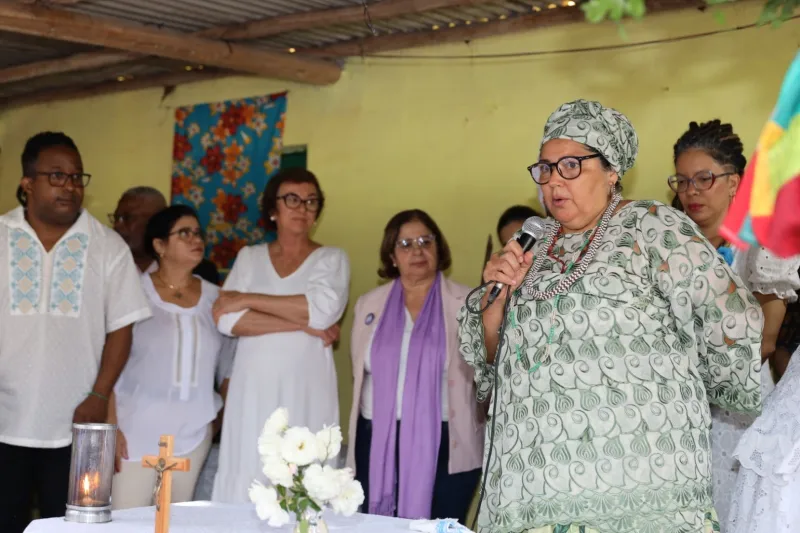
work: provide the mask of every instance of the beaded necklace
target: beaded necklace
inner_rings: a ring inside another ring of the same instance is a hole
[[[615,193],[601,218],[591,232],[584,240],[577,252],[566,266],[562,266],[562,272],[565,276],[553,287],[545,291],[539,291],[535,289],[533,278],[540,269],[545,257],[549,256],[562,232],[560,223],[556,223],[547,238],[549,243],[546,254],[540,254],[534,262],[525,279],[524,284],[527,293],[537,300],[548,300],[555,297],[553,308],[550,318],[551,325],[548,336],[545,356],[528,370],[530,374],[539,369],[542,364],[549,359],[556,326],[556,315],[560,299],[576,281],[583,275],[599,249],[609,222],[622,198],[619,194]],[[522,356],[520,345],[516,346],[517,361],[521,361]],[[512,326],[516,322],[512,313]]]

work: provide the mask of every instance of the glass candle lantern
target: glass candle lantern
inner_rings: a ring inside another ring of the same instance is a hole
[[[111,505],[112,479],[114,474],[116,426],[111,424],[88,423],[84,424],[73,424],[73,436],[68,499],[65,520],[82,523],[102,523],[111,521]]]

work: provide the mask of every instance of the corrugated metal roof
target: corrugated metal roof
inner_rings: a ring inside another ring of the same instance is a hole
[[[372,26],[380,35],[432,30],[436,26],[444,28],[451,24],[458,26],[466,24],[479,24],[530,13],[534,7],[540,9],[550,2],[534,0],[519,0],[515,1],[500,1],[480,5],[431,11],[384,20],[372,20]],[[365,22],[290,32],[269,37],[249,44],[258,44],[271,48],[285,49],[291,47],[298,48],[319,47],[354,39],[369,37],[373,34]]]
[[[87,0],[70,7],[70,10],[87,14],[117,18],[187,32],[196,31],[212,27],[263,19],[280,15],[349,6],[361,4],[360,0]]]

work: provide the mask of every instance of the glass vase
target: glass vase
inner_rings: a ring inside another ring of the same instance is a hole
[[[294,529],[294,533],[328,533],[328,528],[322,516],[322,511],[315,511],[312,509],[308,509],[301,514],[302,515],[297,517],[297,522]]]

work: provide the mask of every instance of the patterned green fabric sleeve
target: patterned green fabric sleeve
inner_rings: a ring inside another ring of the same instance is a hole
[[[487,363],[483,324],[481,315],[470,313],[464,305],[461,310],[458,317],[458,334],[460,346],[460,352],[465,361],[474,369],[475,381],[477,388],[477,398],[479,402],[484,402],[490,396],[495,377],[495,366]],[[470,306],[474,308],[480,307],[483,291],[479,291],[470,302]]]
[[[659,290],[670,301],[678,336],[676,350],[693,358],[694,366],[701,375],[710,403],[738,412],[759,412],[761,405],[760,373],[761,369],[760,347],[763,322],[763,316],[760,306],[742,281],[701,234],[695,224],[684,214],[662,205],[654,206],[641,221],[640,238],[643,243],[650,272]]]

